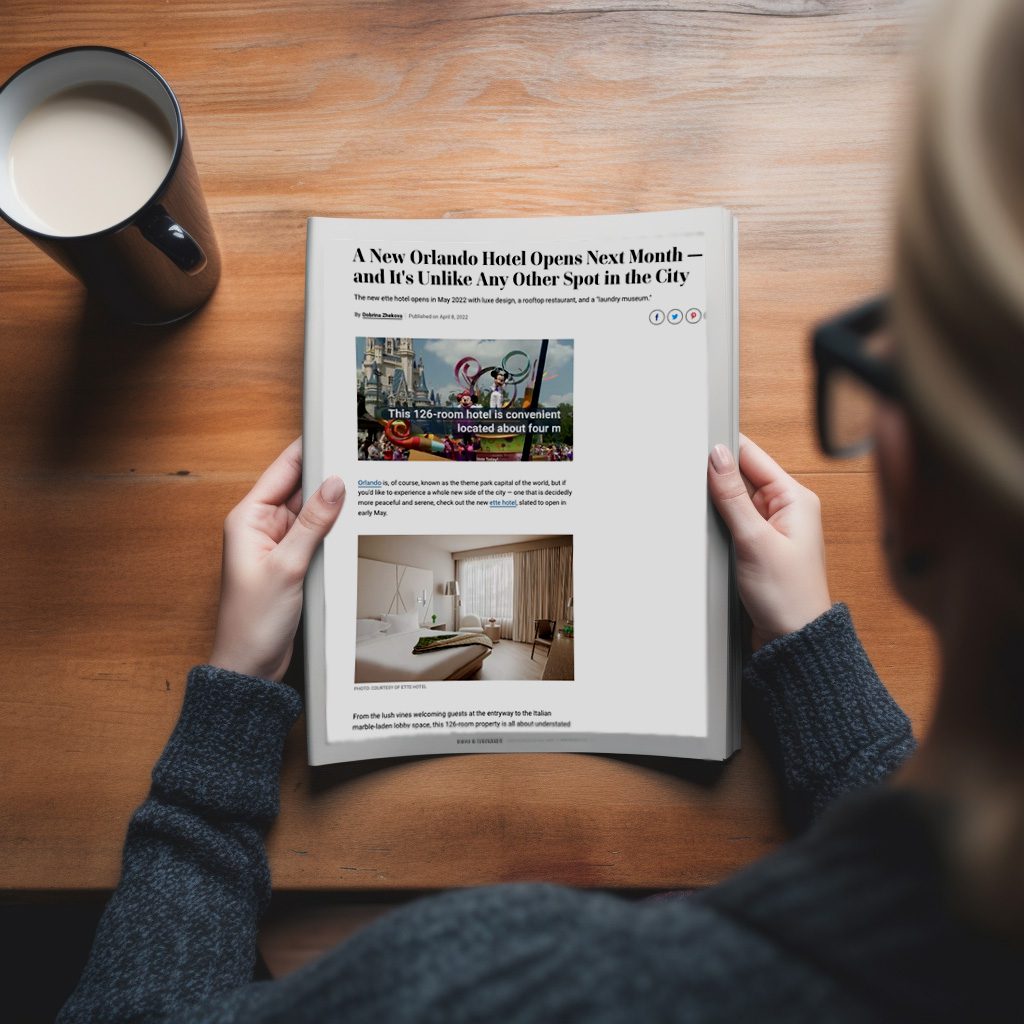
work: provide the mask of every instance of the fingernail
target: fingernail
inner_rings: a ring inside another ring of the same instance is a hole
[[[734,461],[730,451],[724,444],[716,444],[713,448],[710,456],[713,467],[717,473],[724,473],[733,469],[734,465]]]
[[[325,480],[320,489],[322,498],[326,503],[333,504],[339,501],[344,493],[345,489],[342,479],[335,475]]]

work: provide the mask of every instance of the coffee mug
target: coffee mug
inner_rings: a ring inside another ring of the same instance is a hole
[[[171,323],[192,313],[211,296],[220,275],[219,253],[175,94],[159,73],[136,56],[108,47],[82,46],[50,53],[21,68],[0,89],[0,216],[78,278],[116,314],[132,322],[151,325]]]

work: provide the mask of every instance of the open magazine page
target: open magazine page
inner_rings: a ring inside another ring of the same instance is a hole
[[[708,731],[706,458],[708,447],[706,225],[718,222],[698,212],[625,217],[449,222],[314,221],[317,281],[321,293],[323,473],[338,473],[348,482],[347,508],[323,550],[326,742],[344,745],[336,760],[435,752],[627,749],[629,737],[665,738],[638,749],[671,754],[673,737],[705,737]]]

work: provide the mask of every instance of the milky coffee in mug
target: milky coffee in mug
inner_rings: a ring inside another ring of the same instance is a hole
[[[125,52],[97,47],[81,47],[48,55],[22,69],[0,89],[0,215],[75,274],[121,316],[138,323],[167,323],[188,315],[211,295],[219,275],[219,256],[176,100],[167,83],[148,65]]]

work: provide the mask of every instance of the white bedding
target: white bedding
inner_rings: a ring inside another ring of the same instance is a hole
[[[484,654],[491,653],[484,647],[476,644],[434,651],[413,656],[412,651],[419,637],[437,636],[439,632],[426,629],[373,636],[357,641],[356,648],[355,683],[425,681],[446,679]]]

